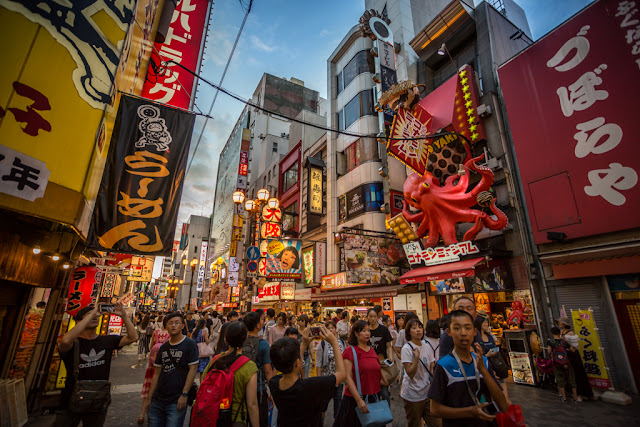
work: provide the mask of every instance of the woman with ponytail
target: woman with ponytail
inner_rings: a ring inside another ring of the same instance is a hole
[[[235,427],[246,426],[250,422],[252,426],[259,426],[259,409],[257,395],[257,367],[254,361],[249,360],[236,371],[234,377],[234,384],[232,404],[232,419]],[[227,350],[215,356],[204,371],[203,378],[207,378],[207,373],[211,370],[228,370],[238,357],[242,356],[242,346],[248,335],[248,330],[243,322],[229,322],[224,334],[224,340],[228,346]],[[223,338],[222,334],[219,339]]]

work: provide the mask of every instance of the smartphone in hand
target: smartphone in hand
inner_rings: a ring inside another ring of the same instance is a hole
[[[388,359],[385,359],[384,361],[385,365],[389,366],[389,367],[393,366],[394,362]]]
[[[497,415],[500,411],[495,402],[493,401],[486,406],[482,408],[484,412],[488,414],[489,415],[493,416]]]
[[[314,337],[320,337],[321,329],[319,326],[312,326],[310,330],[311,332],[311,336]]]

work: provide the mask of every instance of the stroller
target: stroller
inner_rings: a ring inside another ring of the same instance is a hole
[[[553,369],[553,359],[547,359],[542,355],[541,355],[535,359],[536,365],[542,377],[539,382],[542,389],[552,390],[556,389],[555,380]]]

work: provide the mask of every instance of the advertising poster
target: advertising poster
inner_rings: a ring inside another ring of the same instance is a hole
[[[313,283],[314,263],[314,247],[310,247],[302,251],[303,266],[304,265],[305,284],[309,285],[309,284]]]
[[[579,336],[579,349],[590,384],[595,387],[606,389],[611,388],[611,382],[609,378],[596,324],[591,310],[571,310],[571,316],[573,323],[575,333]]]
[[[509,355],[511,364],[513,379],[515,383],[530,385],[534,385],[534,379],[530,359],[528,353],[510,352],[509,351]]]
[[[347,282],[352,283],[381,284],[396,284],[401,273],[401,269],[406,263],[406,258],[402,246],[397,240],[359,235],[347,235],[345,238],[343,254],[347,273]]]
[[[465,278],[460,277],[458,278],[452,278],[429,282],[429,286],[430,294],[433,295],[451,294],[458,293],[466,293],[465,282]]]
[[[269,239],[268,244],[266,263],[267,278],[272,280],[287,281],[298,281],[302,280],[302,271],[303,265],[301,257],[302,249],[302,241],[291,239]]]
[[[346,193],[346,221],[367,212],[379,212],[384,203],[383,187],[381,182],[375,182],[362,185],[355,188]]]
[[[471,281],[473,292],[482,292],[503,291],[508,288],[512,288],[509,275],[505,265],[502,261],[496,262],[494,261],[490,263],[488,268],[483,268],[483,266],[477,266],[475,273],[475,277],[470,277],[466,279]]]

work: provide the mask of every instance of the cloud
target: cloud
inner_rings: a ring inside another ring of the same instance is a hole
[[[272,52],[277,49],[277,46],[272,44],[268,44],[256,36],[252,35],[251,37],[250,35],[250,40],[254,47],[255,47],[260,50],[262,50],[266,52]]]
[[[327,29],[325,28],[320,31],[318,35],[321,37],[326,37],[330,35],[332,33]]]

